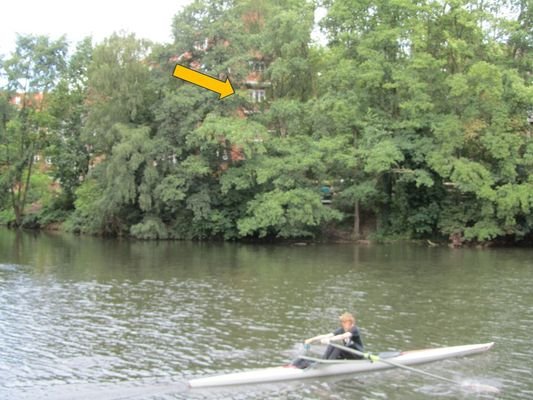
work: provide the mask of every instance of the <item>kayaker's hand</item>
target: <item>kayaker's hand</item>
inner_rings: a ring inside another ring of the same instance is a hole
[[[304,343],[304,347],[303,345],[305,351],[309,350],[311,347],[312,346],[308,343]]]
[[[372,363],[380,360],[379,356],[375,355],[371,353],[364,353],[364,358],[365,358],[371,361]]]

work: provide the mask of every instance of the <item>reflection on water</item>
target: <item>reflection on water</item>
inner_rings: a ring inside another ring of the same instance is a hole
[[[222,398],[245,399],[340,399],[349,398],[420,399],[495,398],[518,399],[532,398],[530,332],[533,328],[533,253],[529,250],[512,249],[490,250],[434,248],[405,244],[381,246],[323,245],[312,246],[215,244],[171,242],[162,243],[109,240],[64,235],[30,234],[0,230],[0,399],[215,399]],[[209,390],[188,390],[187,378],[286,363],[298,354],[303,338],[333,330],[337,315],[346,310],[357,312],[367,350],[382,351],[496,341],[496,347],[488,353],[463,359],[453,359],[422,366],[426,371],[460,381],[471,380],[501,388],[500,396],[484,393],[473,393],[405,371],[396,371],[295,382]]]

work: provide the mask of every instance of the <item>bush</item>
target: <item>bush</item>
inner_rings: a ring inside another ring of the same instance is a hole
[[[74,203],[76,208],[74,212],[70,214],[64,225],[65,230],[77,233],[85,233],[94,234],[102,232],[102,214],[99,205],[99,200],[101,199],[103,191],[96,181],[92,179],[87,179],[76,191],[76,199]]]
[[[6,208],[8,209],[0,210],[0,225],[8,225],[13,222],[15,221],[15,215],[12,209],[13,208]]]
[[[167,239],[169,236],[168,231],[166,227],[160,219],[156,217],[146,217],[142,222],[132,226],[130,229],[130,234],[134,237],[140,239],[146,239],[150,240],[157,239]]]

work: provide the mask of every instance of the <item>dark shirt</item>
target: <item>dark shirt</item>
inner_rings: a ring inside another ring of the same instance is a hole
[[[361,337],[360,332],[357,326],[353,326],[350,330],[351,335],[352,335],[350,339],[347,339],[343,341],[343,345],[359,351],[364,353],[364,348]],[[343,328],[339,328],[332,334],[336,335],[334,336],[344,334],[345,332]]]
[[[360,359],[364,357],[362,357],[338,348],[331,345],[329,345],[326,350],[323,356],[324,359]],[[347,339],[343,340],[343,345],[358,351],[363,352],[364,350],[362,341],[359,329],[355,326],[350,329],[351,337]],[[339,328],[332,333],[336,336],[345,333],[344,328]]]

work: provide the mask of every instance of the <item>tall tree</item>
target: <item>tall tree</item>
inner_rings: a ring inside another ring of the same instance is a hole
[[[486,240],[499,236],[520,234],[531,229],[527,217],[527,199],[523,198],[505,206],[505,213],[501,208],[498,192],[509,185],[516,184],[525,170],[523,156],[527,148],[526,112],[531,100],[531,91],[517,73],[502,66],[504,54],[501,50],[503,43],[493,36],[494,29],[504,26],[495,16],[500,6],[495,2],[454,1],[446,3],[431,1],[414,4],[410,2],[368,2],[338,0],[325,2],[329,11],[323,25],[329,35],[331,52],[339,61],[330,74],[324,91],[332,92],[324,100],[335,96],[350,99],[352,117],[357,123],[347,123],[332,135],[344,134],[354,124],[357,140],[355,154],[361,154],[355,168],[365,173],[351,178],[358,186],[365,182],[365,175],[374,179],[381,206],[377,212],[383,231],[390,233],[407,233],[411,235],[444,234],[474,240]],[[358,193],[355,187],[345,189],[344,194]],[[528,188],[516,185],[517,192],[527,192]],[[355,90],[340,86],[347,81]],[[343,99],[338,99],[333,102],[340,108]]]
[[[93,49],[92,59],[87,72],[87,92],[88,114],[85,126],[85,141],[93,146],[93,154],[98,155],[110,155],[113,145],[119,138],[119,132],[113,129],[115,124],[143,125],[152,122],[151,104],[155,101],[155,91],[150,85],[150,66],[148,60],[151,44],[144,40],[138,39],[132,34],[125,36],[114,34]]]
[[[100,198],[86,197],[88,203],[80,213],[73,215],[74,230],[83,229],[76,224],[87,224],[86,210],[91,210],[99,216],[89,224],[94,232],[119,235],[128,234],[130,225],[139,220],[138,188],[141,179],[134,175],[133,184],[126,174],[140,174],[148,160],[154,160],[151,150],[151,125],[153,121],[152,106],[158,94],[151,85],[149,55],[151,46],[148,42],[136,39],[134,35],[122,36],[113,34],[91,52],[89,44],[85,44],[78,52],[79,60],[73,61],[72,67],[74,71],[90,58],[86,74],[86,81],[78,82],[79,90],[86,94],[85,104],[87,116],[81,132],[81,162],[85,156],[85,149],[89,150],[90,163],[94,168],[87,181],[78,189],[82,195],[86,193],[86,187],[94,187],[103,194]],[[140,148],[136,145],[141,136],[145,141]]]
[[[34,157],[46,147],[50,139],[50,128],[53,119],[48,110],[48,94],[55,86],[65,68],[65,62],[68,46],[64,36],[54,41],[44,36],[24,36],[17,36],[16,48],[9,58],[4,61],[2,65],[7,82],[3,90],[8,94],[10,101],[15,102],[16,106],[11,118],[6,124],[4,115],[3,125],[5,129],[4,140],[0,143],[3,162],[6,166],[4,173],[4,183],[8,189],[11,206],[15,215],[15,225],[21,226],[30,186],[34,163]]]
[[[87,174],[88,170],[91,147],[83,139],[83,124],[87,114],[87,107],[86,100],[88,92],[87,84],[88,72],[92,57],[92,45],[90,37],[78,43],[75,53],[68,60],[68,64],[61,80],[50,95],[49,104],[49,110],[54,119],[51,128],[55,133],[46,154],[52,157],[54,167],[53,172],[54,178],[60,182],[62,190],[60,205],[65,209],[70,209],[74,208],[75,191]]]

